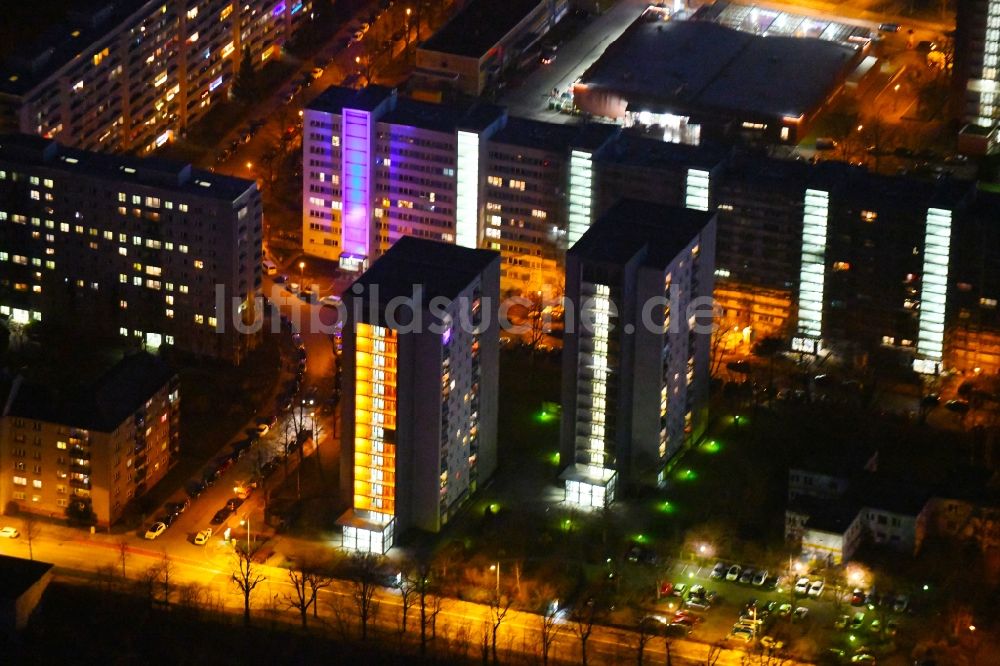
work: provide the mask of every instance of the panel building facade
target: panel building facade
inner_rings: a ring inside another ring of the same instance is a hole
[[[568,252],[566,266],[567,310],[576,313],[577,322],[567,321],[563,352],[561,460],[568,464],[560,474],[566,485],[566,501],[585,506],[604,506],[613,501],[619,484],[662,481],[670,459],[704,432],[707,416],[715,235],[715,216],[710,213],[625,199],[603,215]]]
[[[435,241],[404,236],[364,273],[345,296],[348,313],[344,328],[341,466],[341,484],[351,508],[339,518],[345,549],[385,553],[410,527],[436,533],[492,475],[497,465],[496,439],[498,394],[499,324],[499,257],[496,252],[466,248]]]
[[[120,518],[128,502],[154,487],[166,474],[179,452],[179,420],[180,400],[177,377],[161,360],[143,352],[126,357],[95,383],[77,388],[36,383],[18,376],[8,388],[0,425],[0,504],[5,514],[27,512],[60,519],[67,518],[108,527]]]
[[[245,48],[257,68],[280,55],[284,44],[311,18],[311,0],[116,0],[103,5],[72,11],[68,24],[51,30],[39,44],[22,48],[0,68],[0,131],[15,131],[57,138],[65,145],[104,152],[149,152],[173,139],[228,95]]]
[[[241,334],[234,322],[251,321],[260,314],[253,310],[261,279],[262,203],[254,182],[223,176],[160,160],[119,157],[70,149],[40,137],[13,135],[0,138],[0,314],[20,324],[44,320],[112,335],[152,350],[168,344],[185,351],[239,363],[259,338],[256,334]]]
[[[560,295],[565,254],[598,216],[624,197],[718,213],[715,295],[724,327],[748,342],[769,335],[792,339],[795,350],[814,353],[831,348],[860,360],[884,352],[927,373],[943,368],[996,372],[1000,331],[994,304],[1000,293],[991,243],[955,244],[951,236],[989,239],[996,235],[1000,206],[995,195],[971,181],[954,178],[923,179],[909,175],[885,176],[839,162],[811,164],[771,158],[752,150],[666,143],[606,125],[560,125],[509,117],[497,107],[430,104],[397,98],[386,89],[361,91],[333,89],[320,98],[335,110],[308,109],[306,118],[325,127],[307,128],[303,174],[305,252],[335,260],[345,253],[347,267],[361,268],[363,261],[344,252],[340,212],[349,199],[358,201],[357,226],[373,259],[401,235],[410,234],[496,250],[502,254],[502,290]],[[381,119],[369,151],[347,161],[342,153],[344,109],[371,107]],[[349,167],[360,176],[349,197],[339,185]],[[396,135],[415,143],[391,144],[376,157],[375,142]],[[454,191],[454,207],[431,211],[430,198],[449,197]],[[433,142],[434,152],[417,144]]]

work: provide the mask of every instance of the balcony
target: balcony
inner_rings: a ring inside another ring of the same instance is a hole
[[[78,446],[74,446],[69,452],[70,457],[88,461],[91,459],[91,454],[89,450],[82,448]]]
[[[76,489],[80,489],[91,490],[91,483],[88,481],[83,481],[75,478],[71,478],[69,482],[70,486]]]
[[[89,464],[78,464],[74,463],[69,466],[70,473],[71,472],[87,475],[91,474],[91,469]]]

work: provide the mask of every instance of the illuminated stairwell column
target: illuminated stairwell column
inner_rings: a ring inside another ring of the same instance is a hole
[[[978,97],[973,122],[982,127],[992,127],[1000,116],[1000,0],[989,0],[986,4],[985,39],[981,42],[983,51],[982,56],[982,64],[978,72],[982,78],[971,78],[967,85],[968,90],[973,92]]]
[[[345,254],[364,260],[369,257],[371,238],[371,189],[372,185],[371,114],[365,111],[352,109],[344,109],[342,128],[342,185],[343,193],[342,238],[341,246]]]
[[[917,349],[917,355],[912,366],[917,373],[934,374],[940,370],[940,364],[943,357],[943,344],[952,216],[952,211],[930,207],[927,214],[925,230],[924,254]]]
[[[585,151],[573,150],[570,157],[569,170],[569,204],[567,237],[568,247],[572,247],[590,227],[592,216],[593,186],[593,173],[592,154]]]
[[[792,340],[792,350],[814,354],[820,352],[824,296],[825,268],[825,252],[827,240],[827,228],[829,212],[829,192],[819,190],[807,189],[805,194],[803,224],[798,312],[798,335]]]
[[[457,196],[456,207],[456,244],[463,247],[474,248],[478,247],[479,235],[479,152],[480,138],[478,134],[459,130],[457,134],[457,162],[456,185]]]
[[[687,172],[685,194],[685,206],[690,209],[702,211],[708,211],[709,207],[710,181],[710,175],[708,171],[690,168]]]

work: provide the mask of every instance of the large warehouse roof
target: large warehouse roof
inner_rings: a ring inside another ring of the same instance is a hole
[[[768,116],[800,116],[819,106],[830,93],[858,54],[853,46],[812,38],[757,36],[705,21],[664,21],[639,18],[583,75],[581,82],[589,86],[613,90],[633,103],[649,104],[658,110],[680,109],[747,113]]]

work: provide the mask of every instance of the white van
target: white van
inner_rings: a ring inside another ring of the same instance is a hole
[[[265,274],[271,276],[276,275],[278,271],[278,268],[276,264],[268,259],[264,259],[262,262],[262,266]]]

